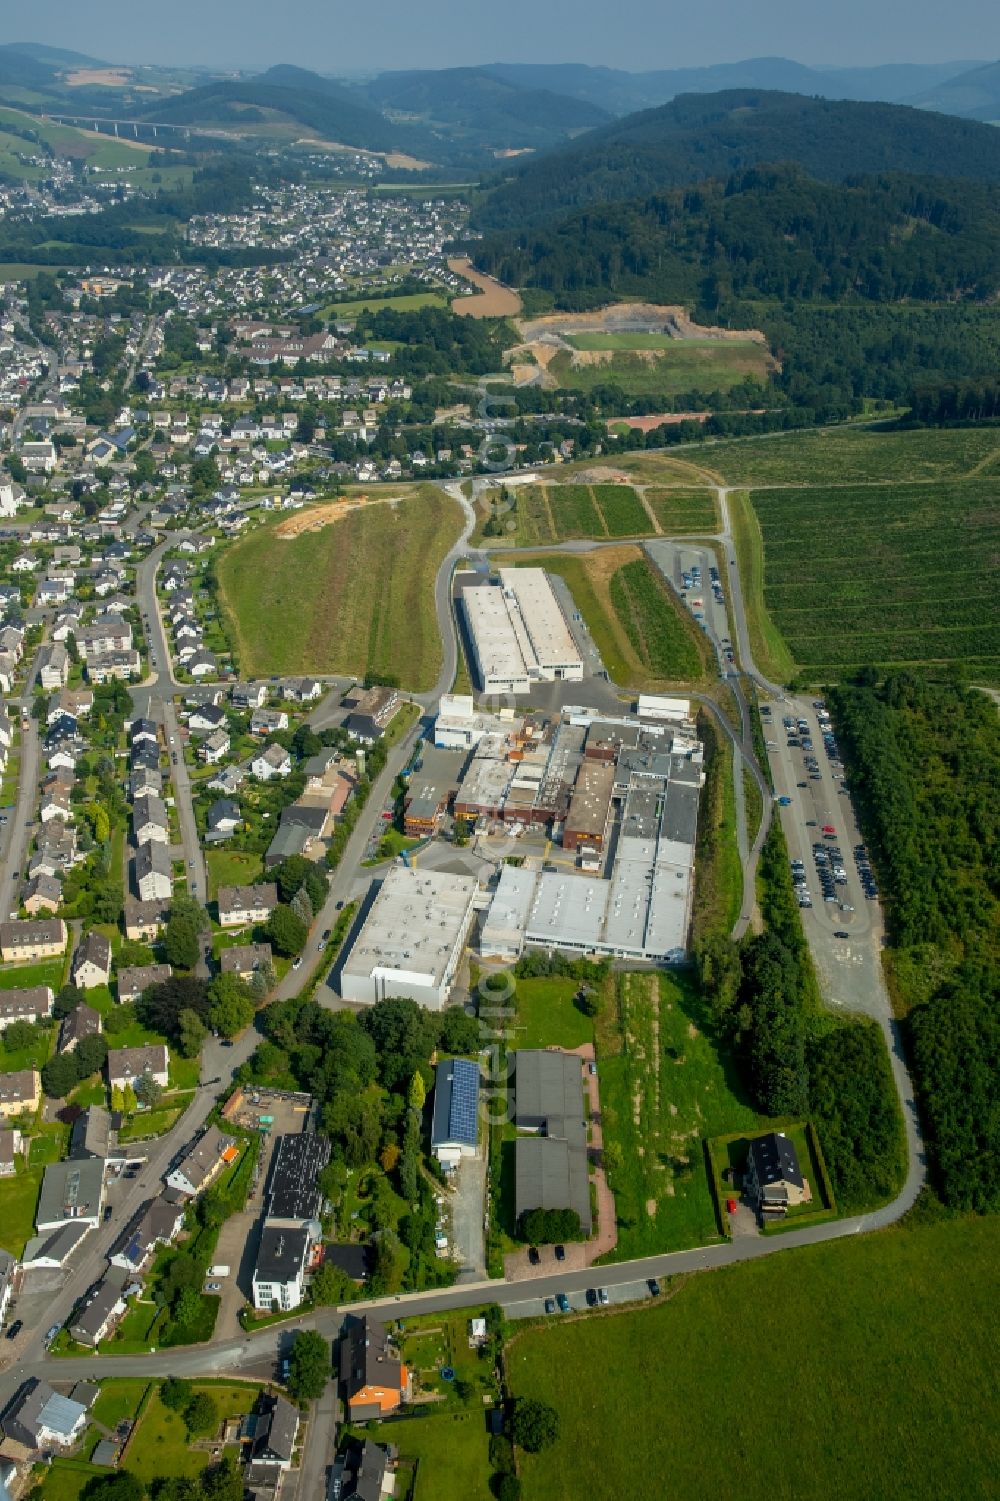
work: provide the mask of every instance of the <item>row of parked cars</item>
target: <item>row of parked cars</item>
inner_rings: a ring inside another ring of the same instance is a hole
[[[868,900],[875,900],[878,896],[878,891],[865,844],[858,844],[854,850],[855,863],[864,892]]]
[[[586,1289],[585,1300],[588,1307],[602,1307],[610,1305],[610,1297],[608,1289],[604,1286]],[[553,1314],[557,1311],[567,1313],[572,1311],[572,1306],[567,1295],[561,1292],[546,1299],[544,1305],[546,1314]],[[646,1285],[651,1296],[656,1297],[660,1295],[661,1289],[658,1279],[649,1277]]]

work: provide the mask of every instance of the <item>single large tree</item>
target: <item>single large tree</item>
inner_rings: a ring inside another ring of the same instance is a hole
[[[331,1372],[331,1358],[329,1344],[314,1330],[303,1330],[296,1334],[290,1349],[288,1387],[294,1396],[303,1399],[312,1399],[320,1396],[325,1388]]]

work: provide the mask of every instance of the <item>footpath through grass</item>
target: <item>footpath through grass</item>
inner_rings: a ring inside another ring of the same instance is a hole
[[[507,1351],[508,1377],[515,1396],[540,1396],[559,1410],[561,1438],[548,1452],[523,1458],[525,1501],[574,1501],[595,1491],[595,1434],[600,1434],[601,1495],[629,1496],[630,1501],[702,1501],[709,1496],[738,1496],[743,1501],[910,1501],[914,1498],[984,1498],[994,1495],[1000,1464],[1000,1426],[996,1424],[995,1395],[1000,1377],[1000,1346],[994,1336],[997,1290],[996,1219],[982,1218],[891,1231],[783,1254],[667,1284],[659,1304],[631,1313],[549,1321],[516,1334]],[[788,1442],[776,1453],[779,1428]]]

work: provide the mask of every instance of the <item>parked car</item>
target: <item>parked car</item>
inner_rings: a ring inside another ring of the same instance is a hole
[[[551,1298],[546,1298],[544,1305],[545,1314],[553,1314],[556,1310],[556,1305],[555,1300]]]
[[[556,1300],[560,1311],[564,1313],[571,1311],[571,1307],[567,1295],[563,1293],[559,1293]]]
[[[528,1249],[528,1256],[529,1264],[534,1265],[538,1265],[540,1262],[540,1255],[538,1249],[533,1246]]]
[[[204,1291],[207,1293],[217,1293],[222,1291],[222,1284],[218,1282],[210,1282],[205,1284]]]
[[[658,1279],[654,1278],[649,1278],[647,1283],[650,1294],[655,1297],[660,1295],[661,1289]]]
[[[609,1293],[607,1287],[600,1287],[597,1291],[598,1301],[603,1306],[607,1306],[609,1303]]]
[[[7,1331],[6,1336],[7,1340],[12,1340],[16,1338],[23,1328],[23,1321],[17,1318],[10,1326]]]
[[[560,1262],[564,1261],[566,1255],[564,1246],[561,1243],[554,1246],[554,1255],[556,1260]]]
[[[293,970],[298,970],[301,966],[303,961],[301,954],[293,960],[292,967]]]
[[[60,1331],[61,1326],[57,1323],[50,1327],[46,1333],[44,1339],[44,1347],[48,1349]]]
[[[593,1307],[597,1305],[598,1299],[598,1295],[597,1290],[593,1288],[588,1288],[585,1295],[588,1306]]]

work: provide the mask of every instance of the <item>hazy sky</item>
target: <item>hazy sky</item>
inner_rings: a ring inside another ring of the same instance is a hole
[[[221,67],[265,66],[283,60],[325,71],[457,65],[495,61],[580,61],[641,70],[781,55],[814,65],[1000,57],[1000,15],[995,0],[723,0],[601,0],[360,0],[163,0],[33,0],[29,6],[2,6],[0,41],[40,41],[120,62],[198,63]]]

